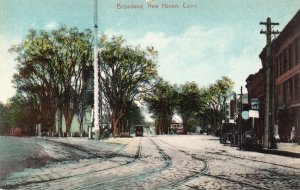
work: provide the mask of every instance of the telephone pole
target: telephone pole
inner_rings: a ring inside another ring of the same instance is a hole
[[[271,18],[269,17],[268,17],[266,22],[260,22],[260,25],[265,25],[266,27],[266,31],[261,30],[260,33],[266,35],[266,39],[267,39],[265,60],[263,61],[263,65],[265,69],[265,109],[264,128],[264,139],[263,143],[265,148],[270,147],[269,144],[270,141],[273,136],[273,126],[270,125],[270,115],[271,115],[270,108],[270,77],[271,57],[271,46],[272,34],[279,34],[279,33],[278,29],[277,31],[272,30],[272,26],[277,25],[279,25],[279,23],[275,23],[271,22]]]

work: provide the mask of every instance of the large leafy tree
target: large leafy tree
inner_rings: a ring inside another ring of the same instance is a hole
[[[100,79],[103,86],[102,90],[111,110],[112,130],[113,136],[119,135],[120,129],[120,121],[127,110],[129,105],[135,100],[139,100],[144,95],[150,91],[152,87],[152,84],[157,74],[156,67],[156,62],[157,52],[151,47],[144,49],[137,47],[133,47],[125,44],[124,38],[114,36],[109,40],[105,35],[101,39],[101,45],[102,49],[99,61],[101,66],[101,72]]]
[[[19,93],[23,93],[27,97],[33,99],[37,99],[37,103],[39,107],[39,119],[42,124],[42,130],[53,130],[54,126],[56,92],[54,79],[56,74],[53,68],[51,57],[56,53],[50,44],[49,36],[46,31],[39,34],[34,30],[30,30],[24,41],[20,44],[11,48],[11,52],[12,51],[18,54],[16,59],[18,62],[17,68],[17,72],[14,76],[14,82],[16,86]]]
[[[178,95],[176,86],[173,86],[167,82],[162,80],[160,80],[153,90],[151,94],[148,95],[145,99],[145,100],[148,105],[149,110],[153,115],[156,121],[156,134],[159,134],[168,133],[168,129],[170,126],[172,121],[172,117],[174,113],[176,108]]]
[[[201,108],[201,106],[203,102],[199,87],[198,86],[195,82],[188,82],[180,86],[179,91],[177,109],[178,113],[180,114],[182,118],[183,124],[184,133],[185,133],[191,128],[191,124],[189,123],[190,119],[191,119],[196,116],[196,114]]]
[[[59,111],[61,109],[65,119],[66,127],[66,132],[69,133],[71,128],[72,121],[75,113],[79,113],[81,111],[85,109],[82,103],[84,98],[86,85],[84,85],[85,79],[84,72],[92,63],[92,47],[91,43],[92,35],[90,30],[86,30],[81,32],[76,28],[72,28],[68,29],[65,27],[60,28],[60,29],[52,31],[53,39],[53,45],[55,45],[57,49],[57,53],[54,58],[56,58],[55,63],[58,81],[57,85],[58,95],[57,99]],[[78,115],[83,116],[83,113]]]
[[[22,43],[11,48],[11,51],[17,53],[17,72],[14,76],[14,82],[16,85],[18,92],[23,94],[27,98],[31,98],[39,109],[39,119],[42,126],[42,130],[48,130],[55,133],[55,115],[57,110],[64,114],[66,123],[67,132],[69,132],[74,114],[78,108],[79,102],[82,98],[84,90],[83,79],[82,73],[87,64],[91,63],[91,43],[91,31],[87,30],[82,32],[75,28],[70,28],[62,27],[56,30],[38,32],[35,30],[30,30],[28,35],[25,38]]]
[[[220,127],[222,116],[221,109],[227,100],[228,97],[232,92],[233,87],[234,83],[230,78],[223,76],[222,78],[217,80],[214,84],[211,85],[203,91],[202,96],[204,100],[205,104],[205,108],[204,117],[208,117],[207,118],[212,127],[212,131],[216,132],[216,130]]]

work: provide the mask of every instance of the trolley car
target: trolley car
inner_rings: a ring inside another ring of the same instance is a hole
[[[142,138],[144,130],[143,127],[144,129],[143,125],[135,125],[135,136],[141,136]]]

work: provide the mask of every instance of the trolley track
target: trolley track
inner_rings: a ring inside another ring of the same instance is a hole
[[[196,154],[204,154],[202,153],[209,154],[223,156],[233,158],[244,160],[256,162],[260,163],[267,164],[275,166],[277,166],[285,168],[298,170],[300,173],[300,168],[284,165],[270,162],[263,161],[249,158],[245,158],[238,156],[225,154],[218,152],[208,152],[210,151],[201,152],[194,150],[190,149],[190,152],[194,152]],[[175,146],[179,149],[188,149],[185,147]],[[166,143],[168,142],[162,141],[164,142]],[[162,140],[160,138],[161,142]]]
[[[93,189],[96,187],[98,187],[105,184],[111,184],[111,186],[117,185],[119,184],[112,184],[110,183],[117,182],[119,183],[125,180],[132,179],[139,180],[137,179],[148,177],[155,174],[160,172],[168,168],[172,165],[172,161],[171,157],[167,154],[166,154],[164,150],[163,150],[150,138],[149,137],[150,140],[155,146],[158,150],[159,154],[162,156],[164,163],[162,166],[149,170],[145,171],[136,170],[135,169],[136,173],[122,177],[119,177],[111,179],[106,180],[88,185],[83,186],[75,188],[73,189]]]
[[[169,148],[173,150],[178,151],[185,154],[189,156],[191,156],[192,159],[197,160],[203,162],[204,166],[203,169],[197,172],[193,172],[194,174],[187,176],[182,179],[174,181],[171,183],[167,185],[160,187],[159,187],[155,189],[167,188],[171,187],[172,188],[178,187],[183,184],[193,179],[198,177],[198,176],[206,174],[207,170],[208,172],[209,165],[207,161],[205,159],[197,157],[195,154],[188,153],[187,151],[182,150],[178,147],[170,144],[160,139],[157,139],[161,142],[167,145],[168,145]],[[177,148],[174,148],[175,147]]]
[[[110,167],[98,170],[89,171],[89,172],[72,175],[65,176],[61,176],[57,178],[49,179],[43,179],[44,175],[45,177],[49,177],[50,173],[44,173],[41,175],[36,175],[35,177],[39,178],[41,180],[35,181],[28,181],[15,184],[8,184],[0,185],[0,188],[7,189],[17,188],[21,186],[23,186],[35,184],[40,184],[55,181],[72,178],[77,177],[82,177],[95,173],[102,172],[108,170],[113,169],[131,164],[138,160],[140,158],[141,154],[141,142],[142,138],[140,138],[138,148],[133,160],[125,162],[125,163],[117,165],[117,166]],[[106,161],[118,156],[124,157],[124,155],[119,155],[119,153],[127,147],[132,141],[128,142],[130,143],[125,144],[119,149],[117,151],[113,152],[107,156],[104,157],[97,154],[92,153],[91,151],[96,151],[94,150],[87,150],[90,148],[86,148],[82,146],[67,144],[69,143],[50,141],[52,142],[63,145],[64,146],[78,150],[86,153],[95,156],[95,158],[104,158],[101,162]],[[96,164],[94,163],[90,163],[92,164],[86,164],[82,166],[78,167],[73,167],[69,169],[78,169],[86,167],[92,165]],[[59,172],[55,173],[59,175]]]
[[[222,180],[226,181],[246,187],[252,187],[258,189],[270,189],[265,187],[264,187],[250,183],[243,181],[236,180],[220,176],[217,176],[205,173],[198,173],[200,174],[195,174],[194,177],[191,177],[187,179],[181,180],[183,181],[174,182],[174,186],[173,184],[171,184],[163,187],[177,187],[182,184],[191,180],[202,175],[203,176],[216,179],[218,180]],[[160,139],[158,140],[173,147],[177,147],[177,151],[178,150],[185,153],[189,155],[193,155],[194,157],[192,158],[195,158],[195,154],[208,154],[222,156],[239,159],[243,160],[256,162],[265,164],[269,164],[273,166],[278,166],[289,169],[294,169],[300,172],[300,169],[295,167],[288,166],[280,164],[272,163],[258,160],[240,157],[238,156],[228,155],[220,153],[208,152],[198,152],[194,151],[190,151],[194,153],[194,154],[191,154],[186,151],[180,150],[182,149],[186,149],[186,148],[178,146],[171,145],[163,140]],[[276,172],[272,170],[268,170],[264,169],[264,171],[277,174]],[[186,186],[193,189],[198,189],[198,187],[196,187],[190,186],[186,184],[185,186]]]

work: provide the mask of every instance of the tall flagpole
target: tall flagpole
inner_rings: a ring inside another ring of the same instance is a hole
[[[98,24],[98,13],[97,8],[98,10],[97,0],[94,0],[94,66],[93,64],[94,68],[94,124],[96,136],[99,140],[99,131],[100,133],[99,124],[99,93],[98,74],[98,33],[98,27],[97,22]]]

